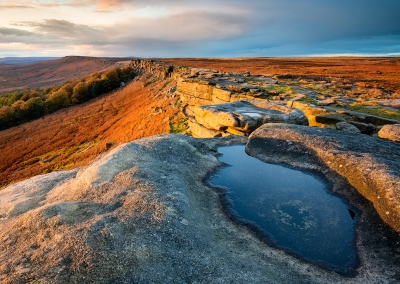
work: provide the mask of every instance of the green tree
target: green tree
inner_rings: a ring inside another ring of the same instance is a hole
[[[49,95],[46,101],[46,104],[49,111],[52,112],[59,110],[59,109],[67,107],[71,105],[71,102],[70,97],[68,93],[65,89],[62,88],[57,91]]]
[[[0,129],[5,129],[14,125],[14,116],[15,112],[13,108],[10,106],[3,106],[1,107],[0,108]]]
[[[117,69],[113,69],[106,72],[105,75],[109,81],[110,87],[112,89],[118,88],[120,85],[120,80]]]
[[[85,101],[89,99],[89,92],[87,84],[84,82],[79,82],[73,89],[73,94],[72,92],[71,100],[73,104],[77,104]]]
[[[29,119],[33,119],[38,118],[44,115],[45,113],[45,104],[41,97],[35,97],[30,99],[24,104],[23,109],[24,110],[26,111],[26,118]]]

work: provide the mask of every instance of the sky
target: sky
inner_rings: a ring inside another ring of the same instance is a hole
[[[296,56],[325,56],[348,55],[385,56],[400,56],[400,0],[200,0],[30,0],[0,0],[0,57],[28,56],[59,57],[68,55],[134,57],[247,57],[264,56],[273,57]]]

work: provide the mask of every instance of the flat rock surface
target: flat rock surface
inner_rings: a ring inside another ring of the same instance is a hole
[[[386,234],[387,241],[381,243],[382,234],[368,234],[361,240],[359,253],[362,262],[354,278],[348,278],[301,261],[280,250],[271,247],[258,240],[247,228],[236,225],[223,213],[217,192],[205,185],[204,180],[209,173],[222,163],[216,159],[216,145],[247,142],[245,138],[195,139],[179,135],[163,135],[121,145],[85,167],[73,171],[53,173],[36,177],[10,186],[0,192],[0,283],[237,283],[395,283],[400,280],[397,259],[386,243],[393,240]],[[374,222],[371,232],[378,228]]]
[[[269,122],[281,122],[299,124],[307,124],[307,119],[301,111],[272,103],[270,103],[264,100],[243,100],[231,103],[212,105],[207,105],[199,106],[194,109],[195,118],[198,123],[208,128],[216,130],[221,130],[228,127],[234,128],[240,131],[247,132],[251,132],[259,126]]]
[[[247,151],[252,155],[260,156],[270,159],[275,158],[290,164],[317,164],[335,172],[344,178],[366,198],[371,201],[382,219],[398,232],[400,232],[400,144],[360,134],[347,133],[340,131],[284,124],[268,124],[254,131],[247,146]]]

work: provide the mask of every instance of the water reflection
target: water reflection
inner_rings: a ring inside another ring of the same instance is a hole
[[[220,147],[218,152],[222,153],[220,160],[230,165],[222,168],[210,178],[210,183],[215,186],[226,188],[235,215],[258,225],[274,244],[292,251],[313,262],[323,262],[329,266],[344,269],[350,268],[356,265],[357,261],[356,250],[354,246],[354,221],[355,213],[338,197],[327,193],[325,183],[319,178],[313,175],[281,166],[262,162],[255,158],[249,156],[245,153],[243,144],[225,147]]]

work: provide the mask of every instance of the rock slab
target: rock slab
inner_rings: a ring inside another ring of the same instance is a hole
[[[268,102],[264,100],[242,100],[231,103],[212,105],[205,105],[194,107],[194,115],[196,123],[204,127],[213,131],[219,131],[223,133],[227,132],[233,134],[240,135],[244,135],[253,131],[258,127],[266,123],[276,123],[281,122],[299,124],[307,124],[307,119],[302,112],[302,111]],[[193,134],[198,137],[203,137],[195,133]]]
[[[264,159],[276,159],[276,162],[303,165],[308,163],[321,165],[326,168],[332,170],[344,178],[366,198],[372,202],[380,217],[396,231],[400,233],[400,145],[392,142],[383,140],[365,135],[361,135],[328,129],[320,129],[302,126],[285,124],[266,124],[251,134],[246,150],[250,155],[264,157]]]

